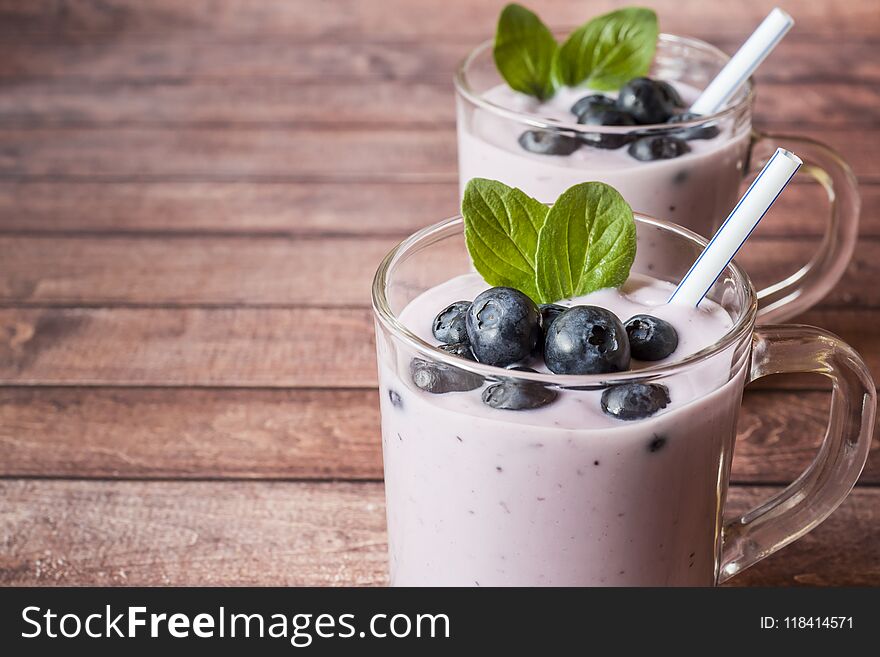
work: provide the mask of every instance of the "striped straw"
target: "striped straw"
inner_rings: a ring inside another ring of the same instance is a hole
[[[774,8],[703,92],[690,108],[690,112],[704,116],[719,111],[771,52],[794,24],[792,17],[781,9]]]
[[[802,164],[802,160],[789,151],[778,148],[692,266],[669,299],[669,303],[697,306],[742,246]]]

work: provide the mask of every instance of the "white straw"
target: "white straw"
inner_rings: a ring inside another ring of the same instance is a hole
[[[764,60],[781,40],[792,26],[794,22],[790,15],[778,8],[774,8],[703,92],[689,110],[693,113],[704,116],[718,112]]]
[[[802,160],[789,151],[779,147],[692,266],[670,298],[669,303],[697,306],[745,242],[801,165]]]

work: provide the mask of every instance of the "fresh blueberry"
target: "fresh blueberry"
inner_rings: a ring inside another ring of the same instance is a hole
[[[579,119],[584,114],[588,112],[602,109],[607,110],[616,109],[615,100],[609,97],[599,94],[591,94],[580,99],[572,106],[570,111]]]
[[[566,156],[571,154],[580,147],[581,142],[575,137],[544,130],[530,130],[522,133],[517,141],[524,150],[541,155],[559,155]]]
[[[469,301],[459,301],[450,305],[443,310],[434,318],[432,326],[432,331],[435,338],[441,342],[447,344],[467,342],[466,316],[471,304]]]
[[[602,393],[601,405],[604,412],[618,419],[627,421],[643,419],[649,417],[667,406],[671,402],[668,390],[665,386],[657,384],[628,383],[609,387]]]
[[[528,410],[545,406],[553,402],[557,397],[557,392],[537,382],[510,380],[488,386],[482,393],[482,401],[487,405],[493,408],[505,410]]]
[[[702,139],[713,139],[720,133],[719,128],[713,124],[708,124],[674,131],[672,134],[679,138],[687,140]],[[699,119],[700,115],[690,112],[684,112],[673,116],[667,122],[671,124],[684,122]]]
[[[460,342],[456,343],[439,345],[438,348],[443,351],[452,355],[472,361],[476,360],[473,354],[469,343],[465,342]]]
[[[663,80],[659,80],[655,79],[654,82],[657,86],[662,94],[664,94],[669,102],[676,108],[685,108],[685,103],[682,97],[676,89],[676,88],[669,83]]]
[[[586,125],[621,126],[628,126],[635,125],[635,121],[629,114],[618,109],[610,109],[594,108],[586,111],[579,116],[578,123]],[[621,147],[633,138],[628,134],[591,133],[581,134],[581,139],[589,145],[603,149],[616,149]]]
[[[625,324],[625,328],[628,335],[632,357],[639,360],[652,361],[664,359],[673,353],[678,345],[678,336],[674,327],[668,321],[646,314],[639,314],[629,319]]]
[[[668,84],[643,77],[632,79],[621,88],[616,103],[618,109],[630,114],[635,121],[640,124],[653,124],[664,123],[673,115],[680,98]]]
[[[611,311],[595,306],[574,306],[556,317],[546,334],[544,356],[547,367],[553,372],[559,374],[591,374],[616,372],[626,370],[630,363],[630,349],[626,332],[620,321]]]
[[[675,158],[687,153],[691,150],[686,141],[675,137],[667,136],[648,136],[637,140],[631,144],[628,149],[628,153],[637,160],[644,161],[649,161],[669,159]]]
[[[542,326],[545,332],[545,333],[556,318],[568,309],[566,306],[551,303],[549,304],[542,304],[538,307],[541,314],[542,322]]]
[[[457,391],[468,391],[473,390],[483,385],[484,379],[480,376],[443,363],[414,358],[410,364],[410,371],[412,380],[417,387],[429,393],[438,394]]]
[[[541,336],[540,315],[538,308],[528,296],[517,290],[506,287],[495,287],[487,290],[476,297],[467,315],[467,331],[470,344],[477,361],[502,367],[522,361],[531,353]]]
[[[538,307],[541,314],[541,324],[543,333],[534,350],[532,355],[537,358],[542,357],[546,335],[548,328],[558,316],[568,308],[557,304],[542,304]]]

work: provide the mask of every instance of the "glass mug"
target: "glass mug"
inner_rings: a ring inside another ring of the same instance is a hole
[[[431,347],[400,322],[399,315],[412,299],[452,277],[472,271],[464,243],[462,219],[457,216],[413,234],[385,257],[375,276],[372,294],[377,339],[391,584],[403,586],[460,585],[716,585],[798,538],[822,522],[848,495],[867,460],[876,402],[874,382],[858,354],[834,335],[807,326],[756,326],[757,299],[748,278],[736,264],[729,264],[708,295],[730,314],[734,326],[714,344],[675,363],[608,375],[551,375],[506,370],[457,358]],[[756,508],[728,522],[722,520],[743,386],[770,373],[819,372],[834,382],[828,430],[813,463],[793,484]],[[415,388],[409,371],[414,358],[494,382],[512,379],[535,382],[559,390],[556,403],[538,411],[502,411],[482,406],[479,378],[473,391],[433,395]],[[673,404],[653,417],[635,421],[609,420],[604,428],[579,427],[573,415],[545,415],[566,395],[580,395],[582,403],[598,404],[603,387],[633,381],[667,385]],[[638,251],[632,272],[671,282],[678,282],[707,243],[702,237],[673,224],[637,215]]]
[[[792,275],[758,292],[760,322],[764,323],[792,317],[811,307],[833,288],[846,269],[857,238],[860,203],[856,180],[849,166],[832,149],[808,138],[758,133],[752,130],[753,82],[746,84],[727,109],[692,122],[646,126],[589,126],[538,118],[532,113],[504,108],[483,97],[485,93],[503,83],[492,60],[492,43],[487,41],[473,51],[455,75],[460,188],[473,177],[493,178],[520,189],[545,203],[553,202],[565,189],[579,182],[597,179],[616,187],[637,212],[668,219],[704,236],[711,236],[737,202],[743,178],[760,170],[778,145],[795,152],[805,161],[800,173],[820,183],[831,201],[823,239],[813,259]],[[526,130],[548,131],[575,137],[598,134],[632,136],[637,132],[674,135],[682,130],[718,129],[715,139],[690,139],[691,152],[674,159],[643,162],[630,157],[625,146],[612,151],[583,146],[571,155],[552,156],[529,153],[521,148],[516,139]],[[704,88],[729,59],[722,51],[700,40],[661,34],[650,75],[698,89]]]

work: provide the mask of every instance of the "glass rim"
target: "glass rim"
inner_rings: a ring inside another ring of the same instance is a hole
[[[454,79],[456,93],[474,105],[499,116],[538,129],[582,133],[592,133],[622,134],[648,130],[657,133],[669,130],[698,127],[710,122],[722,120],[751,105],[755,95],[755,86],[753,76],[746,81],[745,92],[740,91],[736,102],[712,114],[673,124],[665,123],[630,126],[612,126],[588,125],[547,118],[540,119],[531,114],[504,107],[487,100],[481,95],[472,90],[467,80],[467,70],[476,58],[493,46],[494,38],[481,43],[468,54],[457,67]],[[662,33],[658,35],[658,44],[683,45],[717,56],[725,64],[730,58],[727,54],[711,44],[695,38]]]
[[[660,365],[655,365],[640,369],[606,374],[566,375],[524,372],[475,362],[452,355],[421,339],[406,326],[391,309],[386,293],[389,272],[401,257],[417,246],[433,243],[444,237],[448,230],[463,226],[463,216],[456,215],[424,228],[401,241],[383,258],[374,276],[372,287],[372,307],[375,318],[391,333],[417,352],[435,361],[491,379],[517,379],[537,382],[554,387],[573,387],[602,388],[621,383],[640,381],[650,381],[674,375],[723,351],[752,332],[757,314],[757,296],[749,277],[736,262],[730,261],[724,271],[731,271],[746,300],[746,306],[731,328],[716,342],[680,360]],[[702,250],[709,240],[675,223],[635,213],[636,222],[659,228],[696,243]]]

